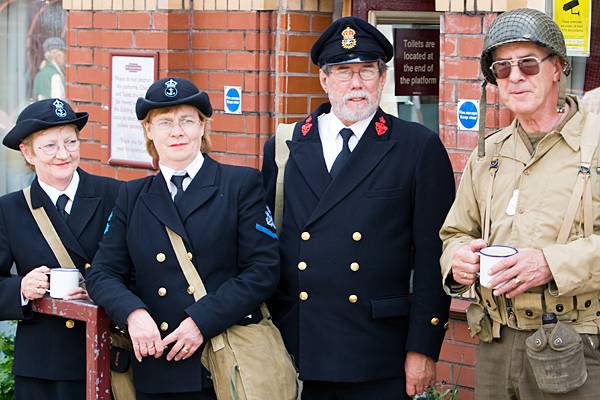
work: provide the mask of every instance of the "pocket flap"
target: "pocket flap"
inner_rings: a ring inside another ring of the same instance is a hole
[[[371,300],[372,316],[373,319],[392,317],[401,316],[405,316],[409,314],[410,308],[410,304],[409,300],[407,296],[397,297],[381,299],[375,299]]]

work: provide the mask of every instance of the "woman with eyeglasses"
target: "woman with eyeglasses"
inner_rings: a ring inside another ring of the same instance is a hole
[[[234,324],[248,325],[262,321],[259,305],[272,295],[279,278],[279,260],[272,219],[264,201],[260,173],[254,169],[225,165],[214,160],[207,154],[210,149],[208,125],[212,110],[208,96],[184,78],[164,78],[152,84],[144,97],[137,100],[136,112],[145,132],[148,151],[160,170],[157,175],[125,183],[122,188],[106,233],[87,278],[88,289],[95,302],[103,307],[118,325],[126,328],[131,338],[136,360],[132,364],[137,400],[155,399],[184,400],[215,399],[215,394],[207,383],[206,372],[202,370],[201,355],[204,343]],[[195,302],[194,293],[197,289],[186,280],[167,233],[167,227],[183,239],[187,259],[191,260],[206,288],[207,295]],[[135,276],[135,285],[129,284]]]
[[[16,124],[4,137],[3,144],[9,148],[21,152],[28,166],[35,171],[36,176],[29,189],[32,210],[28,205],[24,190],[0,196],[0,320],[19,320],[16,335],[14,359],[15,391],[16,399],[80,400],[85,398],[86,354],[85,323],[32,312],[32,301],[42,298],[49,287],[48,274],[52,268],[61,266],[33,216],[32,209],[43,209],[75,266],[84,274],[96,251],[110,213],[118,193],[119,181],[89,174],[79,168],[80,160],[79,131],[85,126],[88,119],[88,113],[75,113],[65,101],[57,99],[46,99],[34,103],[25,108],[18,117]],[[70,292],[65,299],[88,299],[85,288],[77,288]],[[10,274],[13,263],[16,268],[16,275]]]

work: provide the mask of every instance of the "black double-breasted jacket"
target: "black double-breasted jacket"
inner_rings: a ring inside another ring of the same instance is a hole
[[[192,317],[206,341],[250,315],[257,315],[259,305],[273,294],[279,278],[279,258],[270,215],[266,210],[261,177],[258,171],[248,168],[223,165],[205,156],[203,165],[183,194],[182,205],[178,213],[162,174],[124,183],[104,238],[88,272],[87,287],[94,301],[102,306],[120,327],[127,328],[127,316],[136,309],[143,308],[150,313],[164,337],[176,329],[185,318]],[[145,357],[141,363],[133,361],[134,382],[137,390],[146,393],[192,392],[201,390],[201,348],[189,359],[177,362],[166,360],[167,351],[161,358]],[[191,259],[206,286],[208,295],[195,302],[192,292],[181,270],[166,232],[165,225],[181,236]],[[131,285],[133,275],[135,284]]]
[[[80,380],[85,378],[85,323],[31,312],[31,303],[25,306],[21,305],[20,287],[22,278],[33,269],[43,265],[53,268],[60,266],[38,227],[26,202],[22,190],[5,195],[0,198],[0,320],[19,320],[16,337],[13,371],[16,375],[53,380]],[[64,221],[55,206],[39,184],[37,178],[31,183],[32,208],[43,207],[77,268],[84,274],[96,251],[119,190],[120,182],[113,179],[91,175],[79,169],[80,180],[69,217]],[[10,272],[14,261],[18,276],[11,276]]]
[[[318,129],[317,116],[330,111],[330,104],[325,104],[309,117],[296,124],[292,140],[288,142],[290,153],[285,173],[283,219],[280,237],[281,279],[278,289],[270,304],[274,319],[298,365],[301,379],[343,382],[356,382],[403,376],[405,353],[411,351],[421,353],[437,359],[447,324],[450,300],[441,288],[439,260],[442,245],[437,234],[454,197],[454,179],[448,156],[437,135],[419,124],[404,121],[378,110],[341,171],[333,181],[327,171]],[[277,170],[274,158],[274,141],[272,137],[265,145],[263,171],[268,203],[273,208]]]

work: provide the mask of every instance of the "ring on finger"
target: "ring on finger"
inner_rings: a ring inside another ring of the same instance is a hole
[[[188,350],[185,346],[181,351],[186,354],[189,353],[189,348]]]
[[[517,285],[519,285],[523,282],[517,277],[514,278],[514,283]]]
[[[463,271],[461,277],[464,279],[468,278],[469,274],[465,271]]]

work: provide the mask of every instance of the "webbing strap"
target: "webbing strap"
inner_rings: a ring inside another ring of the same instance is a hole
[[[285,170],[289,156],[289,149],[286,142],[287,141],[292,139],[295,123],[290,124],[279,124],[276,131],[275,138],[275,161],[278,168],[276,183],[275,201],[274,220],[277,229],[277,233],[280,234],[282,224],[282,220],[284,197],[284,182]]]
[[[486,204],[484,216],[483,233],[483,240],[489,244],[490,231],[491,227],[491,206],[493,194],[493,186],[498,168],[498,147],[496,153],[490,164],[489,172],[490,176],[486,196]]]

